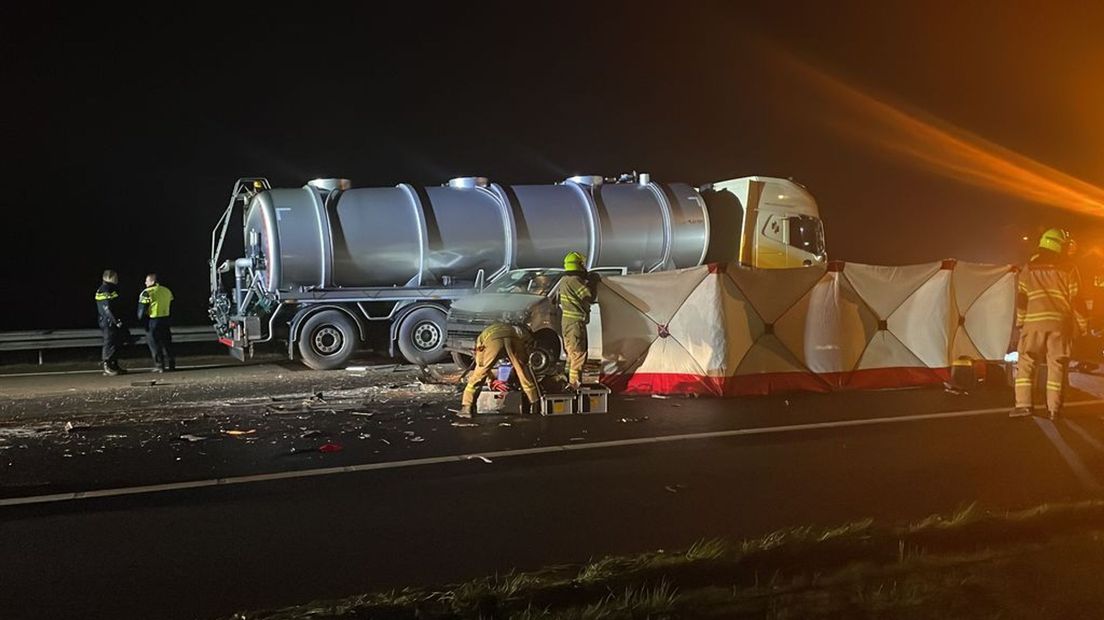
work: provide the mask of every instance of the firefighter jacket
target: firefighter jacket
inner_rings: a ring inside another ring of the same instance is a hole
[[[116,328],[122,326],[121,314],[119,304],[119,296],[116,284],[108,282],[103,282],[96,292],[94,297],[98,314],[98,325],[102,328]]]
[[[515,339],[528,347],[532,345],[533,339],[532,331],[526,326],[497,322],[491,324],[481,332],[477,340],[476,347],[476,351],[480,351],[485,349],[487,343],[494,340],[507,339]]]
[[[1060,332],[1071,336],[1088,332],[1087,314],[1080,296],[1080,279],[1076,267],[1064,261],[1054,252],[1041,252],[1029,261],[1019,274],[1016,309],[1016,326],[1024,331],[1037,331]]]
[[[595,290],[589,280],[587,272],[581,271],[567,271],[561,279],[558,288],[559,301],[563,319],[577,321],[585,323],[589,322],[590,308],[595,298]]]
[[[147,318],[154,319],[170,317],[170,310],[173,297],[171,290],[158,284],[156,284],[143,290],[139,297],[138,312],[139,320]]]

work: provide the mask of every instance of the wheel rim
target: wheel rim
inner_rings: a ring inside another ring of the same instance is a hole
[[[322,355],[331,355],[341,350],[344,343],[344,338],[340,330],[334,326],[330,325],[325,325],[315,331],[312,340],[313,349],[318,353]]]
[[[443,336],[441,329],[437,324],[431,321],[424,321],[417,324],[411,332],[411,340],[414,347],[420,351],[427,352],[432,351],[438,348],[442,342]]]
[[[547,370],[551,362],[551,356],[547,351],[542,348],[535,348],[530,354],[529,359],[531,371],[536,374],[541,374]]]

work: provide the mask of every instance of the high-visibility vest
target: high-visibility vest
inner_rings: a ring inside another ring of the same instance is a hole
[[[173,300],[173,294],[169,288],[156,284],[143,290],[139,298],[139,303],[148,306],[148,311],[147,316],[150,318],[162,318],[170,316],[171,303]]]

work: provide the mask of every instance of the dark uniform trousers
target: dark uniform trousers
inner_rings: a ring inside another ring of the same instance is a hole
[[[119,350],[124,346],[126,342],[127,332],[124,328],[112,326],[108,327],[102,327],[103,341],[101,358],[103,362],[113,365],[116,363]]]
[[[175,359],[171,351],[172,339],[169,316],[149,319],[147,327],[147,342],[155,364],[161,368],[171,370],[175,368]]]

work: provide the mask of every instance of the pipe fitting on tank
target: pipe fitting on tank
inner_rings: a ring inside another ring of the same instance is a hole
[[[599,175],[575,175],[564,180],[567,182],[594,187],[602,185],[604,181],[603,177]]]
[[[245,273],[253,269],[254,259],[245,257],[234,260],[235,283],[234,294],[235,307],[237,311],[241,312],[246,283]]]
[[[647,185],[651,182],[649,173],[640,173],[638,176],[638,183],[641,185]]]
[[[467,189],[486,187],[489,185],[489,178],[477,176],[475,177],[457,177],[449,180],[447,186],[452,188]]]
[[[342,178],[318,178],[308,181],[307,185],[324,192],[330,192],[338,190],[347,190],[351,188],[352,184],[350,180]]]

